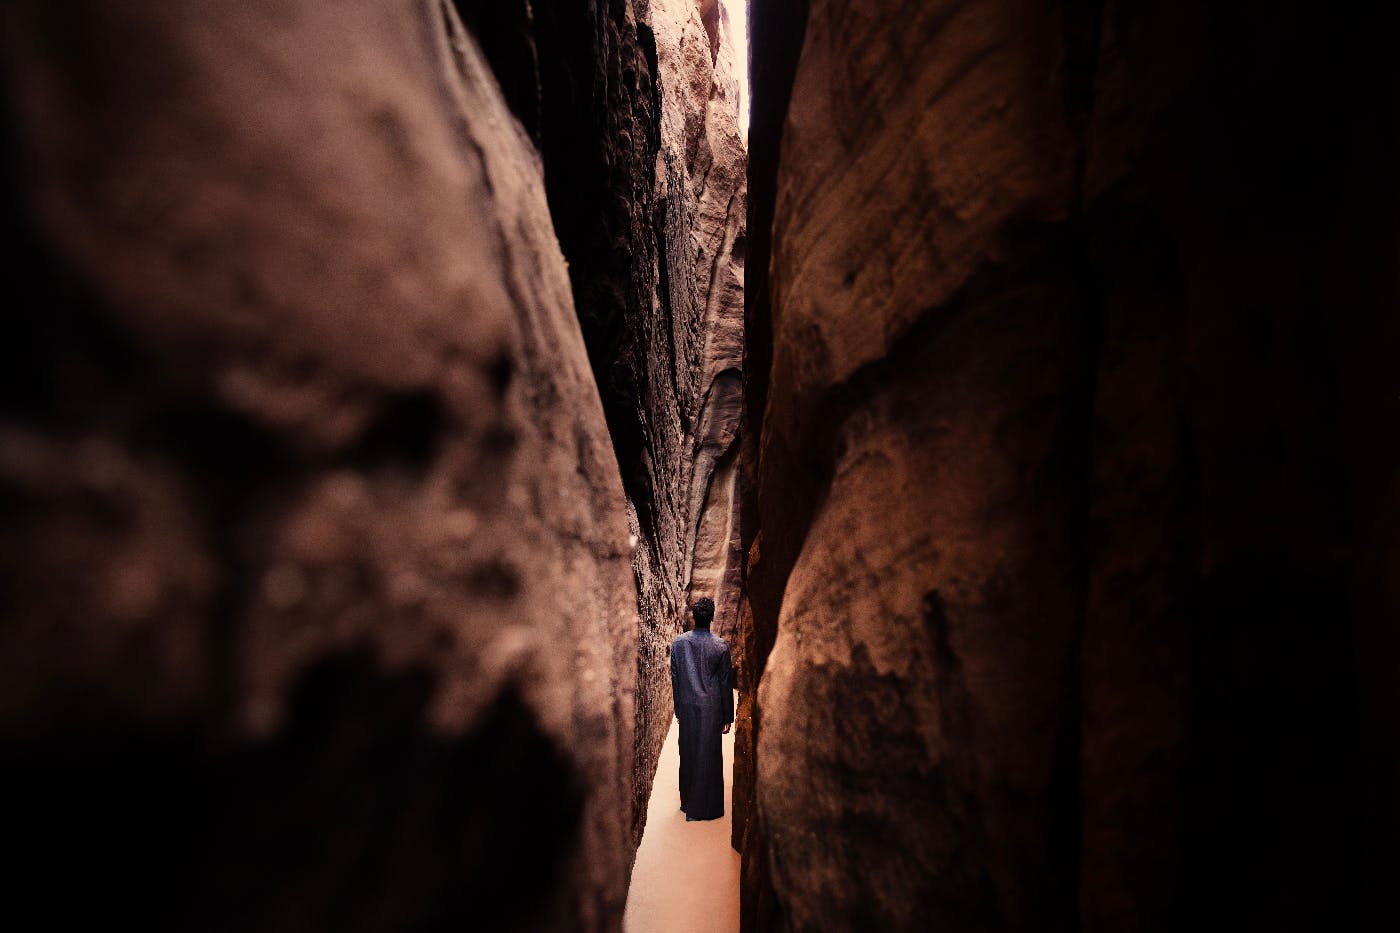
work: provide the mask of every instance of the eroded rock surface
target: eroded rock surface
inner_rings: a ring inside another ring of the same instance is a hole
[[[1382,910],[1396,835],[1395,683],[1396,553],[1393,431],[1396,285],[1384,259],[1396,246],[1393,118],[1400,92],[1372,23],[1285,3],[1227,15],[1211,4],[756,2],[747,426],[757,428],[741,492],[748,564],[736,795],[754,786],[753,807],[736,801],[736,832],[745,842],[745,924],[750,929],[1350,929]]]
[[[540,143],[549,200],[627,496],[640,612],[636,745],[633,807],[635,839],[640,840],[652,776],[671,715],[667,650],[685,621],[685,606],[702,591],[716,599],[720,630],[733,629],[740,571],[733,483],[743,329],[743,276],[746,157],[738,126],[737,53],[721,9],[683,0],[637,3],[537,0],[487,5],[460,3],[480,34],[517,115]]]
[[[616,929],[630,864],[637,603],[622,486],[550,217],[538,155],[511,115],[472,37],[438,1],[172,4],[122,0],[60,13],[45,3],[7,4],[3,16],[6,119],[6,286],[11,303],[0,430],[0,493],[5,505],[0,731],[8,808],[3,835],[15,861],[14,910],[60,928],[97,916],[155,930]]]
[[[649,407],[641,421],[649,441],[648,480],[653,493],[654,584],[641,584],[657,594],[654,603],[643,599],[642,612],[655,624],[641,636],[639,692],[647,694],[654,710],[645,745],[639,738],[638,761],[653,765],[670,721],[668,641],[689,622],[686,606],[703,594],[716,600],[716,631],[731,632],[738,604],[739,564],[734,536],[737,528],[733,489],[742,342],[746,156],[738,125],[737,53],[723,9],[716,9],[708,31],[693,0],[652,0],[645,19],[654,37],[660,109],[660,143],[653,168],[654,227],[658,240],[654,315],[639,327],[650,336],[645,366]]]
[[[100,877],[120,906],[153,910],[152,923],[270,928],[419,928],[468,925],[605,929],[614,926],[670,709],[665,650],[693,593],[715,596],[722,627],[734,627],[739,571],[735,485],[744,248],[745,154],[738,127],[737,54],[721,7],[684,0],[651,3],[399,0],[379,5],[215,4],[189,10],[98,2],[71,16],[22,2],[5,11],[7,289],[26,298],[6,347],[0,483],[8,510],[0,722],[14,779],[38,801],[11,838],[38,846],[37,876],[55,867],[64,826],[91,823],[105,840],[152,828],[141,858],[98,845],[74,871]],[[188,834],[209,838],[219,852],[173,864]],[[143,898],[152,878],[181,892],[163,902]],[[322,808],[306,801],[330,784],[342,789]]]

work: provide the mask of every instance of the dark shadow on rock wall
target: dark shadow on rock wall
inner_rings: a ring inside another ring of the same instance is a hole
[[[456,738],[425,727],[423,717],[433,680],[425,671],[387,672],[367,649],[325,660],[305,675],[292,694],[285,729],[266,743],[219,742],[204,735],[151,733],[100,718],[99,710],[4,746],[0,756],[6,800],[3,836],[9,871],[6,883],[16,915],[42,919],[48,928],[119,924],[170,930],[531,930],[561,924],[568,908],[557,900],[555,884],[573,849],[583,794],[569,764],[509,689],[496,699],[472,734]]]

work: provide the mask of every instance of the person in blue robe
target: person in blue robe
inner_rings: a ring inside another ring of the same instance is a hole
[[[679,777],[681,806],[689,821],[718,819],[724,815],[721,735],[729,732],[734,719],[733,672],[728,642],[709,632],[715,605],[710,598],[701,598],[691,607],[695,628],[676,637],[671,643],[670,656],[674,708],[679,724],[680,773]]]

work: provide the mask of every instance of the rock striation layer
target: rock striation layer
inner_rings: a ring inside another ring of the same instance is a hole
[[[1397,834],[1396,558],[1394,413],[1397,287],[1386,259],[1397,246],[1397,79],[1387,71],[1381,25],[1288,3],[1228,13],[1211,4],[753,2],[752,253],[746,370],[744,690],[736,752],[736,834],[744,840],[746,929],[1008,930],[1357,929],[1383,909]]]
[[[524,1],[460,5],[479,35],[516,115],[537,140],[543,159],[550,208],[568,266],[577,310],[602,399],[627,498],[640,616],[633,813],[635,840],[640,840],[653,772],[672,715],[666,651],[685,621],[685,606],[702,590],[717,601],[719,631],[734,630],[741,567],[734,485],[742,345],[746,155],[738,125],[738,59],[729,24],[719,6],[680,0],[633,2]]]
[[[10,880],[13,910],[58,928],[122,918],[145,930],[617,929],[632,850],[637,601],[623,487],[553,226],[538,156],[453,7],[433,0],[172,4],[128,0],[85,4],[70,18],[41,3],[7,4],[3,12],[5,285],[12,309],[1,368],[0,497],[5,507],[0,674],[0,768],[10,800],[2,836],[18,858]]]

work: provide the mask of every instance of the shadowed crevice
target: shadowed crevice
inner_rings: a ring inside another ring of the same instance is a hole
[[[3,840],[15,873],[16,910],[44,917],[50,926],[123,923],[154,930],[372,931],[529,930],[562,922],[570,906],[558,902],[558,875],[573,848],[585,796],[572,764],[540,729],[528,707],[507,687],[464,737],[438,732],[426,720],[435,680],[425,670],[385,671],[367,648],[332,656],[305,673],[289,697],[285,728],[268,743],[214,748],[203,735],[149,733],[127,724],[96,721],[57,724],[45,737],[7,743],[0,752],[8,799],[26,804],[4,808]],[[82,896],[51,899],[45,892],[76,885]]]

